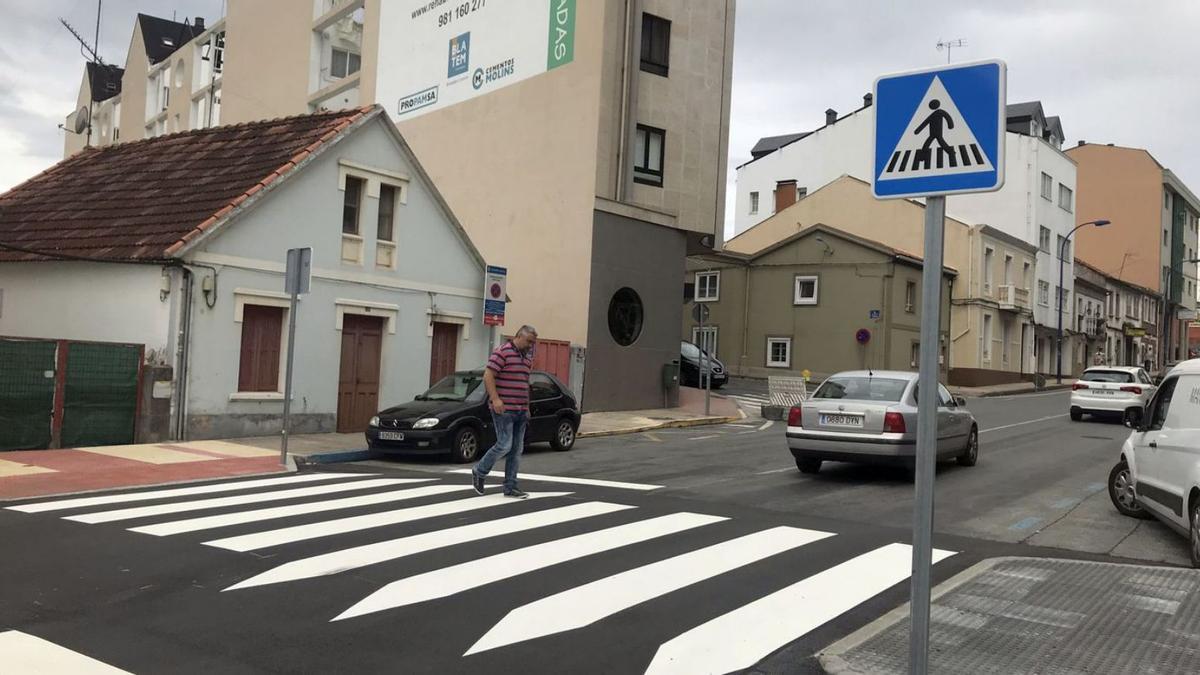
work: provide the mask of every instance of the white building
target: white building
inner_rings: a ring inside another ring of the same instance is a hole
[[[1058,251],[1075,226],[1075,163],[1061,149],[1064,137],[1058,117],[1045,117],[1040,101],[1008,105],[1004,187],[997,192],[950,196],[947,200],[947,215],[972,224],[985,224],[1040,248],[1035,270],[1023,270],[1019,278],[1032,297],[1036,335],[1021,335],[1021,344],[1032,344],[1038,372],[1051,373],[1055,368],[1056,296],[1063,296],[1063,327],[1068,330],[1072,323],[1073,257],[1070,245],[1066,246],[1060,291]],[[869,94],[860,109],[840,118],[834,110],[826,110],[826,125],[811,132],[764,138],[752,149],[753,160],[737,168],[735,229],[738,234],[773,215],[776,203],[785,205],[847,174],[869,182],[872,178],[871,168],[874,107]]]

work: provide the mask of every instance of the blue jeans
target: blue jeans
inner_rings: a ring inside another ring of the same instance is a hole
[[[504,491],[509,492],[516,489],[519,458],[523,450],[524,439],[528,421],[528,413],[524,411],[513,411],[500,414],[492,413],[496,435],[496,443],[473,468],[473,474],[477,477],[482,478],[488,476],[498,458],[505,457],[505,470]]]

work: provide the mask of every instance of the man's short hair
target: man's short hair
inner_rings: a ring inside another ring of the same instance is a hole
[[[528,335],[537,338],[537,332],[535,328],[529,325],[522,325],[517,332],[516,336]]]

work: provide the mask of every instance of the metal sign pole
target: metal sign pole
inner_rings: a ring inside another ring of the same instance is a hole
[[[927,197],[925,215],[924,264],[922,286],[917,438],[914,473],[915,491],[913,526],[911,597],[910,674],[925,675],[928,671],[928,654],[932,553],[932,540],[937,433],[938,383],[941,294],[943,261],[945,196]]]
[[[702,351],[700,373],[701,377],[704,378],[705,390],[705,416],[710,416],[710,404],[712,373],[713,369],[712,356],[701,346]],[[705,321],[707,317],[707,307],[697,302],[697,307],[699,316],[700,336],[702,345],[707,343],[705,336]],[[704,365],[707,364],[708,370],[707,377],[705,378]]]
[[[290,427],[290,412],[292,396],[292,381],[294,357],[294,350],[298,297],[297,288],[290,289],[290,301],[285,380],[283,411],[283,423],[281,437],[281,447],[280,460],[282,465],[287,466],[288,443]]]

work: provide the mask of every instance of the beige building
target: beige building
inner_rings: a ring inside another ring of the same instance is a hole
[[[988,225],[971,225],[946,217],[944,263],[958,272],[949,287],[950,309],[949,382],[969,386],[1019,381],[1039,370],[1046,373],[1054,364],[1036,362],[1034,353],[1032,301],[1037,248]],[[853,236],[880,243],[917,259],[923,255],[924,205],[912,200],[876,200],[866,182],[844,176],[797,200],[795,185],[779,184],[772,198],[777,207],[774,215],[727,242],[725,251],[751,257],[821,222]],[[919,303],[919,286],[901,289],[910,300],[901,304],[900,316],[912,317]],[[868,295],[855,301],[856,313],[867,317],[871,308],[888,312]],[[732,359],[727,350],[721,358]]]
[[[728,252],[691,257],[687,269],[697,286],[698,296],[710,309],[710,318],[703,328],[688,313],[685,317],[685,334],[724,362],[731,374],[745,376],[798,375],[807,369],[817,380],[839,371],[855,369],[904,370],[917,368],[920,334],[920,307],[914,294],[921,285],[923,261],[911,254],[817,222],[749,256]],[[949,297],[956,271],[946,267],[943,291],[941,363],[945,380],[946,345],[950,324]]]
[[[662,404],[661,367],[678,356],[679,284],[686,255],[718,246],[724,210],[735,0],[696,3],[685,0],[553,0],[548,39],[545,13],[538,22],[507,26],[504,13],[459,35],[453,22],[474,20],[458,11],[425,5],[412,11],[376,0],[230,0],[227,16],[164,58],[146,57],[144,21],[139,17],[122,82],[120,142],[210,123],[231,123],[377,102],[386,108],[490,264],[508,268],[508,329],[526,322],[537,326],[544,343],[538,365],[558,374],[582,394],[587,410],[656,407]],[[550,48],[528,58],[528,45],[513,45],[520,55],[498,62],[484,61],[487,33],[520,32],[536,24]],[[441,71],[425,102],[436,104],[414,116],[411,96],[393,96],[396,86],[431,59]],[[220,74],[204,59],[206,44],[220,44]],[[434,47],[397,57],[407,38]],[[167,82],[170,100],[154,99]],[[358,242],[348,235],[347,250],[353,253]]]

